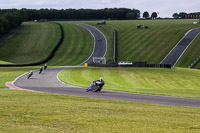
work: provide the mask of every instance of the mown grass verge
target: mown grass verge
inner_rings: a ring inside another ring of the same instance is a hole
[[[5,42],[0,48],[1,53],[0,56],[0,60],[8,62],[15,64],[24,64],[36,62],[43,60],[49,55],[54,48],[58,42],[60,38],[60,33],[61,35],[60,29],[58,25],[54,23],[37,23],[27,22],[22,24],[27,25],[28,25],[26,28],[21,31]]]
[[[157,95],[172,96],[179,97],[196,98],[200,98],[200,81],[199,83],[200,75],[200,70],[193,70],[182,68],[165,69],[161,68],[90,68],[92,67],[85,68],[81,67],[79,68],[75,68],[67,69],[63,71],[59,74],[59,77],[62,81],[75,86],[88,87],[92,81],[103,77],[105,81],[104,90],[110,90],[126,92]]]
[[[36,66],[34,67],[0,67],[0,88],[9,88],[4,84],[7,82],[16,80],[15,79],[15,78],[25,73],[30,71],[31,70],[38,69],[40,68]]]
[[[4,90],[0,89],[0,131],[3,132],[28,133],[37,132],[85,132],[89,133],[98,132],[108,132],[112,133],[131,132],[139,133],[154,132],[183,132],[192,133],[199,132],[200,128],[200,117],[199,108],[194,108],[170,106],[154,105],[139,103],[128,102],[97,99],[90,98],[86,98],[64,95],[51,94],[35,92],[31,92],[11,90]]]

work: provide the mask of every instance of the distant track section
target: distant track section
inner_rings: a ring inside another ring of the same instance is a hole
[[[30,66],[34,66],[46,63],[47,62],[53,58],[54,56],[54,55],[63,42],[64,38],[64,31],[62,25],[58,23],[55,23],[59,25],[61,32],[61,36],[59,41],[56,46],[49,55],[49,56],[45,58],[45,59],[38,62],[31,63],[25,64],[0,64],[0,67],[17,67]]]
[[[92,26],[86,24],[80,23],[75,23],[78,25],[83,27],[89,31],[94,38],[94,47],[93,52],[89,58],[84,62],[80,65],[84,65],[82,64],[87,63],[93,62],[93,57],[104,57],[107,51],[107,40],[104,34],[96,28]]]
[[[175,66],[178,61],[190,45],[194,39],[198,36],[200,32],[200,28],[195,28],[197,29],[193,29],[187,32],[185,35],[177,44],[168,54],[163,60],[160,64],[168,64],[172,66]]]

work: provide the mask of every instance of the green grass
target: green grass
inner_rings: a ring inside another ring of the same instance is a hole
[[[200,61],[195,67],[195,68],[200,69]]]
[[[84,22],[95,26],[99,29],[106,35],[108,42],[108,50],[106,56],[108,58],[113,58],[113,29],[117,29],[118,33],[118,61],[146,61],[149,63],[159,63],[176,44],[183,36],[189,29],[194,28],[200,26],[191,24],[195,20],[135,20],[133,21],[107,21],[107,24],[98,26],[96,25],[97,21],[90,21]],[[0,50],[3,51],[0,55],[1,64],[5,64],[5,62],[14,63],[28,63],[38,61],[48,56],[51,51],[57,43],[59,39],[60,35],[59,27],[55,24],[45,23],[25,23],[29,25],[29,27],[19,33],[12,38],[7,41],[4,45],[0,47]],[[87,59],[90,55],[92,51],[93,47],[93,39],[87,30],[69,23],[62,23],[65,33],[65,37],[64,42],[61,47],[57,52],[54,58],[47,64],[56,66],[65,65],[75,65],[79,64]],[[177,65],[177,66],[186,67],[198,54],[197,49],[194,50],[197,52],[190,52],[196,47],[198,42],[198,38],[194,41],[193,48],[188,49],[190,56],[189,60],[187,55],[183,57]],[[149,26],[149,29],[136,29],[136,25],[139,23]]]
[[[200,75],[200,70],[193,70],[182,68],[165,69],[159,68],[90,68],[92,67],[86,68],[81,67],[79,68],[75,68],[67,69],[63,71],[59,74],[59,77],[62,81],[75,86],[79,86],[88,88],[92,81],[103,77],[105,82],[104,90],[110,90],[126,92],[157,95],[172,96],[179,97],[196,98],[200,98],[200,81],[199,83]]]
[[[85,29],[74,24],[68,23],[61,23],[64,29],[64,41],[61,46],[56,53],[53,59],[48,62],[48,65],[58,66],[69,65],[78,65],[87,60],[88,58],[92,53],[94,46],[94,40],[90,33]]]
[[[83,133],[83,132],[92,133],[97,132],[104,133],[102,132],[117,133],[125,132],[130,133],[135,132],[135,133],[158,132],[195,133],[199,132],[200,128],[200,117],[199,108],[194,108],[170,106],[154,105],[139,103],[128,102],[107,100],[88,98],[79,97],[64,95],[49,94],[36,92],[32,92],[9,90],[4,90],[0,89],[0,131],[5,133],[6,132],[24,133],[45,132],[72,132]]]
[[[18,64],[31,63],[35,62],[40,61],[46,58],[53,49],[57,44],[60,38],[60,29],[58,25],[57,24],[49,23],[28,23],[28,22],[23,24],[28,25],[28,27],[18,33],[10,39],[3,45],[0,48],[1,53],[0,56],[0,60],[12,63]]]
[[[4,61],[1,61],[0,59],[0,64],[12,64],[12,63]]]
[[[200,56],[200,51],[199,53],[200,49],[200,35],[198,35],[198,37],[194,40],[190,46],[183,55],[177,63],[176,66],[184,67],[188,67],[189,66]],[[196,68],[200,68],[200,67],[197,66]]]
[[[28,27],[21,31],[6,42],[4,45],[0,47],[0,51],[2,51],[0,55],[0,64],[18,64],[31,63],[45,59],[50,53],[57,44],[61,36],[60,28],[57,24],[49,23],[24,23],[24,25],[28,25]],[[69,23],[60,23],[63,27],[64,31],[64,41],[61,46],[55,54],[54,58],[48,62],[48,65],[55,66],[72,65],[76,65],[80,64],[86,60],[91,54],[93,50],[94,44],[93,39],[89,32],[85,29]]]
[[[195,20],[133,20],[135,21],[129,20],[131,21],[107,21],[107,25],[101,27],[97,26],[99,29],[103,31],[103,27],[110,27],[110,30],[115,29],[118,31],[118,60],[121,61],[146,61],[149,63],[160,63],[168,53],[177,43],[184,35],[187,31],[193,28],[199,27],[199,25],[194,25],[191,23]],[[137,24],[146,25],[150,28],[148,29],[141,29],[139,30],[136,28]],[[97,21],[89,21],[88,24],[96,25]],[[107,34],[106,37],[111,38],[112,34]],[[108,44],[111,45],[113,44]],[[198,44],[193,44],[196,45]]]
[[[38,69],[40,68],[36,66],[34,67],[0,67],[0,88],[7,88],[9,87],[5,86],[5,83],[10,81],[14,81],[16,77],[17,77],[31,70]]]
[[[101,132],[137,132],[141,133],[152,132],[190,132],[192,133],[199,132],[200,128],[200,117],[199,108],[193,108],[170,106],[154,105],[139,103],[127,102],[78,97],[73,96],[31,92],[10,90],[0,89],[0,132],[13,132],[17,133],[30,132]],[[183,69],[179,68],[167,69],[139,68],[76,68],[63,71],[59,76],[64,81],[73,85],[88,87],[92,81],[102,76],[105,80],[105,85],[104,89],[111,90],[139,93],[162,95],[182,97],[200,98],[200,85],[199,81],[200,77],[200,71],[198,70]],[[92,38],[87,31],[74,25],[68,24],[62,24],[64,28],[66,40],[64,40],[64,44],[58,51],[53,59],[47,65],[64,65],[73,63],[70,57],[79,61],[73,64],[77,64],[86,58],[85,52],[90,53],[93,45]],[[0,88],[6,88],[5,82],[12,81],[18,76],[33,69],[37,69],[37,65],[36,67],[30,67],[0,68]],[[25,53],[24,55],[17,53],[11,57],[6,57],[0,58],[1,62],[19,63],[19,60],[25,62],[34,61],[35,56],[29,58]],[[31,26],[26,29],[21,33],[10,40],[9,41],[13,40],[26,31],[34,31],[43,32],[36,29],[39,27],[49,33],[51,28],[43,28],[48,25],[38,26],[30,30]],[[106,27],[101,26],[111,34],[112,25],[116,27],[121,31],[128,27],[124,22],[124,27],[117,27],[117,21],[113,21],[116,25],[110,24]],[[18,48],[21,44],[15,47],[10,42],[10,46],[4,49],[8,51],[12,48],[19,52]],[[136,22],[133,21],[127,21],[127,25],[135,27]],[[79,47],[79,50],[85,48],[83,53],[72,49],[76,48]],[[123,31],[122,34],[123,40],[131,43],[132,42],[125,39]],[[81,37],[81,41],[76,40],[75,36]],[[50,41],[51,40],[50,35],[46,35]],[[26,55],[30,60],[24,60]],[[38,60],[41,60],[40,56],[38,55]],[[18,43],[22,39],[17,39]],[[49,51],[44,52],[49,53],[50,49],[48,46]],[[21,38],[26,37],[23,34]],[[79,56],[83,54],[84,58]],[[32,46],[36,45],[35,41]],[[184,27],[185,20],[182,25]],[[37,55],[42,51],[38,51]],[[25,56],[20,58],[17,56]],[[25,47],[26,42],[22,47]],[[142,30],[136,32],[143,32]],[[0,57],[3,56],[1,52]],[[53,41],[49,43],[53,44]],[[2,52],[2,46],[0,49]],[[131,36],[132,32],[129,33]],[[36,49],[41,50],[37,47]],[[135,24],[130,24],[134,22]],[[50,25],[54,27],[51,23]]]

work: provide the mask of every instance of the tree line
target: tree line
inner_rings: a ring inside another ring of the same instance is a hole
[[[68,20],[91,20],[98,19],[96,20],[103,19],[116,19],[120,20],[129,19],[138,19],[140,16],[140,11],[136,9],[120,8],[106,8],[104,9],[63,9],[59,10],[55,9],[42,9],[38,10],[34,9],[26,9],[28,16],[29,20],[37,20],[44,19],[57,20],[61,19]]]
[[[123,8],[115,8],[95,9],[59,9],[61,10],[55,9],[28,9],[24,8],[24,9],[17,10],[19,9],[0,9],[0,36],[5,33],[14,28],[15,28],[25,21],[30,21],[39,20],[37,21],[44,20],[130,20],[139,19],[141,14],[139,10],[135,9]],[[152,18],[153,19],[157,18],[158,13],[154,12],[150,16],[148,12],[146,12],[148,11],[144,12],[142,17],[146,19]]]
[[[22,9],[23,10],[9,9],[3,9],[5,10],[0,10],[0,36],[1,36],[11,30],[19,26],[19,24],[20,26],[22,22],[26,21],[28,17],[27,18],[27,14],[26,11]]]
[[[144,12],[142,17],[145,19],[156,19],[157,18],[159,13],[157,12],[153,12],[150,17],[150,14],[146,11]]]
[[[5,33],[12,29],[18,27],[23,21],[46,20],[44,19],[51,20],[100,20],[114,19],[118,20],[137,19],[140,17],[140,11],[136,9],[120,8],[115,8],[95,9],[63,9],[59,10],[55,9],[38,9],[40,10],[34,9],[28,9],[24,8],[24,9],[17,10],[19,9],[0,9],[0,36]]]
[[[190,13],[181,12],[179,13],[174,13],[172,16],[173,18],[178,19],[196,19],[200,18],[200,12]]]

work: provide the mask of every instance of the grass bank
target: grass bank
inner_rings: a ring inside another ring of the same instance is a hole
[[[60,29],[58,25],[54,23],[39,23],[25,22],[27,23],[23,23],[23,25],[29,25],[24,29],[22,30],[4,43],[0,48],[1,53],[0,56],[0,60],[3,61],[12,63],[17,64],[22,64],[31,63],[35,62],[40,61],[46,58],[57,44],[60,38],[60,33],[61,35]]]
[[[51,52],[57,44],[61,36],[60,28],[57,24],[53,23],[25,23],[22,25],[29,25],[24,29],[22,30],[7,41],[0,47],[0,51],[2,51],[0,55],[0,64],[23,64],[36,62],[45,59]],[[49,61],[48,65],[54,66],[75,65],[81,64],[83,62],[90,56],[93,50],[94,45],[93,38],[87,30],[83,28],[70,23],[61,23],[64,31],[64,40],[61,46],[54,55],[54,58]]]
[[[67,23],[59,23],[63,26],[64,32],[64,40],[61,46],[55,54],[53,59],[48,62],[48,65],[58,66],[71,65],[78,65],[87,60],[89,58],[92,53],[94,46],[94,40],[90,33],[85,29],[82,27],[78,26],[74,24],[69,23],[65,22]]]
[[[196,98],[200,98],[200,81],[199,83],[200,75],[200,70],[193,70],[182,68],[164,69],[160,68],[90,68],[92,67],[85,68],[82,67],[78,68],[74,68],[65,70],[60,73],[59,77],[62,81],[75,86],[79,86],[88,88],[92,81],[103,77],[105,81],[104,89],[118,91],[136,93],[146,94],[159,95],[170,96],[181,97]]]
[[[86,98],[64,95],[60,95],[43,93],[31,92],[8,90],[4,90],[0,89],[0,132],[17,132],[23,133],[30,132],[28,133],[37,132],[84,132],[90,133],[97,132],[108,132],[112,133],[131,132],[139,133],[154,132],[180,132],[195,133],[199,132],[200,126],[200,119],[199,108],[193,108],[170,106],[152,105],[148,104],[128,102],[97,99],[90,98]]]
[[[96,25],[97,21],[89,21],[85,23],[87,23],[95,26],[101,30],[101,31],[105,31],[103,30],[108,28],[110,33],[115,29],[118,31],[118,60],[121,61],[146,61],[149,63],[160,63],[172,48],[180,41],[187,31],[193,28],[200,27],[199,25],[194,25],[192,22],[196,20],[188,20],[184,19],[186,20],[140,20],[118,21],[107,21],[106,25],[100,26]],[[136,28],[137,24],[144,25],[149,27],[149,29],[138,29]],[[112,39],[113,34],[109,34],[105,34],[107,38],[111,38],[108,45],[113,45],[113,41],[111,41]],[[192,59],[185,64],[183,62],[176,66],[184,66],[184,67],[191,62],[192,64]],[[195,58],[197,55],[197,53],[192,53],[190,58]],[[198,45],[197,40],[194,45],[195,47]],[[188,59],[183,58],[183,60],[187,60]],[[190,54],[193,51],[189,51]]]

